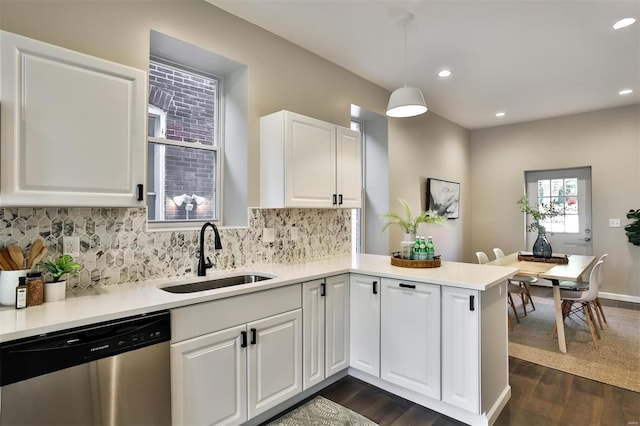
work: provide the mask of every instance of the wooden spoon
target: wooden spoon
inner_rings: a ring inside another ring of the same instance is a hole
[[[31,269],[34,264],[34,260],[35,258],[44,247],[44,243],[43,240],[39,239],[35,241],[34,241],[30,248],[29,252],[28,253],[26,267],[27,269]]]
[[[3,269],[6,270],[15,270],[19,269],[13,260],[9,252],[8,248],[4,248],[0,249],[0,257],[2,260]]]
[[[8,251],[5,250],[7,249],[0,249],[0,267],[4,270],[6,271],[13,270],[13,268],[10,261],[8,260],[7,259],[8,255]]]
[[[46,254],[47,254],[48,250],[46,247],[42,247],[40,251],[32,260],[32,267],[33,267],[37,266],[39,262],[43,259]]]
[[[20,270],[24,268],[24,255],[21,247],[14,245],[9,245],[11,246],[7,246],[7,247],[9,254],[17,267],[18,268],[15,269]]]

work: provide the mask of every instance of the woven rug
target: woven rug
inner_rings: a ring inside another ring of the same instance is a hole
[[[509,355],[524,360],[636,392],[640,392],[640,311],[636,311],[612,307],[603,306],[607,322],[600,332],[599,349],[594,348],[587,323],[571,316],[565,320],[565,331],[567,346],[567,354],[559,352],[557,340],[550,337],[555,323],[553,299],[532,296],[537,310],[528,312],[527,318],[521,315],[522,309],[518,299],[516,304],[520,318],[519,324],[512,318],[513,330],[509,332]]]
[[[320,396],[318,396],[299,407],[287,413],[274,421],[270,422],[267,426],[379,426],[365,417],[350,410],[334,402]]]

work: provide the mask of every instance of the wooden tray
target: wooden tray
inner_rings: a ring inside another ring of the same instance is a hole
[[[440,255],[434,256],[434,260],[418,260],[402,259],[399,253],[393,253],[391,257],[391,265],[400,267],[411,268],[433,268],[441,266]]]
[[[536,257],[531,254],[526,254],[519,252],[518,255],[518,260],[523,261],[528,261],[545,263],[562,264],[568,264],[569,260],[567,255],[554,255],[550,258],[546,258]]]

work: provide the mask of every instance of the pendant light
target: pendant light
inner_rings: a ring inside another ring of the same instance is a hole
[[[399,21],[403,25],[404,35],[404,86],[395,90],[391,95],[388,104],[386,114],[387,116],[396,118],[413,117],[424,113],[428,110],[422,93],[419,88],[415,87],[407,86],[406,81],[407,56],[406,37],[406,30],[407,24],[411,22],[414,16],[413,14],[409,13]]]

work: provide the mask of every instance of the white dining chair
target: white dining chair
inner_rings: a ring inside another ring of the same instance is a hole
[[[532,310],[535,311],[535,305],[531,296],[530,289],[530,285],[538,282],[538,279],[536,277],[532,277],[517,275],[510,279],[511,283],[518,285],[523,288],[525,295],[525,302],[523,305],[523,309],[525,316],[527,316],[526,307],[527,303],[531,304]],[[496,259],[499,259],[505,257],[504,251],[500,248],[492,248]]]
[[[591,270],[588,289],[579,292],[574,290],[561,290],[562,310],[563,320],[571,315],[578,315],[579,311],[583,313],[584,319],[588,326],[591,334],[594,347],[597,349],[599,348],[597,340],[600,338],[600,334],[595,324],[595,319],[592,310],[597,311],[594,301],[598,297],[599,285],[599,271],[605,261],[601,260]],[[557,332],[557,326],[554,325],[552,336],[553,339]],[[574,304],[579,304],[580,306],[574,308]]]
[[[589,287],[589,281],[560,281],[560,287],[562,288],[583,291],[587,290]],[[605,324],[607,323],[603,308],[600,302],[599,297],[596,297],[594,304],[596,309],[596,313],[600,327],[603,331],[603,321]],[[604,265],[599,269],[598,275],[600,289],[602,286],[602,278],[601,276]],[[608,255],[608,253],[604,253],[606,254],[601,255],[596,264],[601,261],[604,262]]]

